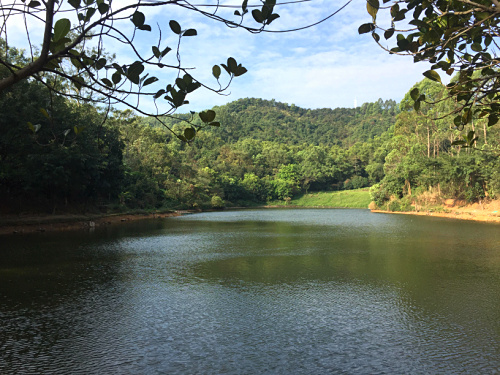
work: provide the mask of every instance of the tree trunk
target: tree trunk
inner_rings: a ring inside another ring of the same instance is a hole
[[[427,124],[427,157],[430,158],[430,128]]]
[[[484,139],[484,143],[486,146],[487,142],[487,128],[486,121],[483,122]]]

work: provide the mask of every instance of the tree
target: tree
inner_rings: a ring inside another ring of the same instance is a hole
[[[47,97],[45,87],[38,82],[25,80],[14,86],[9,92],[0,92],[0,173],[0,205],[3,210],[17,212],[24,210],[56,211],[59,206],[66,210],[89,205],[99,206],[101,201],[109,202],[120,193],[120,186],[123,178],[122,161],[123,144],[119,140],[117,127],[109,123],[102,125],[102,114],[89,104],[76,105],[62,96]],[[44,108],[49,100],[53,103],[51,114],[38,109]],[[31,125],[32,131],[28,128],[27,123]]]
[[[383,0],[384,6],[380,6],[379,0],[367,0],[367,10],[372,18],[372,22],[361,25],[358,30],[360,34],[371,33],[375,41],[384,49],[393,54],[413,56],[415,62],[426,61],[432,64],[431,69],[423,73],[425,77],[442,84],[439,70],[454,78],[446,85],[448,97],[454,98],[457,106],[443,116],[454,115],[454,125],[461,129],[475,118],[487,118],[488,126],[496,125],[500,117],[500,60],[497,56],[500,15],[500,2],[496,0]],[[437,103],[415,88],[411,93],[415,108],[419,109],[421,102]],[[379,10],[390,11],[391,23],[385,27],[376,22]],[[455,143],[469,147],[473,146],[476,138],[473,130],[463,140]],[[383,46],[379,32],[383,32],[384,37],[387,41],[395,36],[396,44],[393,48]]]
[[[134,1],[129,3],[107,0],[53,0],[39,1],[13,0],[9,3],[2,2],[0,6],[1,14],[0,35],[3,39],[0,55],[0,64],[7,70],[0,78],[0,92],[8,90],[19,81],[34,79],[42,83],[52,92],[83,101],[91,101],[108,105],[121,104],[129,107],[141,114],[155,117],[160,123],[165,116],[171,116],[177,108],[188,103],[186,96],[201,87],[217,93],[225,93],[233,78],[244,74],[247,70],[230,56],[225,63],[213,66],[212,72],[218,84],[213,88],[198,80],[182,62],[179,50],[183,39],[197,36],[197,31],[174,20],[169,20],[169,27],[176,39],[174,47],[166,46],[161,37],[152,45],[149,53],[143,53],[137,42],[138,33],[152,32],[152,27],[146,21],[145,10],[154,7],[175,6],[185,8],[231,27],[241,27],[253,33],[260,33],[280,15],[273,12],[277,0],[266,0],[249,12],[248,0],[242,2],[241,9],[234,11],[235,21],[219,15],[222,5],[216,4],[215,10],[205,11],[202,6],[194,6],[187,2],[175,0]],[[21,63],[11,58],[8,34],[9,27],[13,22],[25,24],[25,33],[30,53],[28,60]],[[214,111],[204,111],[199,114],[202,123],[189,121],[189,126],[175,135],[185,141],[192,141],[199,129],[207,125],[218,126]],[[112,42],[117,42],[129,47],[135,56],[135,62],[115,61],[104,49]],[[160,69],[167,69],[177,73],[172,82],[162,82],[150,72]],[[156,112],[148,112],[140,107],[140,99],[154,98]],[[44,30],[41,39],[31,31],[30,26],[37,23],[41,24]],[[250,12],[258,27],[250,27],[243,23]],[[176,63],[170,64],[163,60],[167,54],[176,52]],[[229,77],[224,81],[221,76],[224,69]],[[37,43],[42,44],[38,50]]]

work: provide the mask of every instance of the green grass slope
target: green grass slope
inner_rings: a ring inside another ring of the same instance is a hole
[[[310,193],[294,198],[290,202],[276,201],[269,202],[269,205],[289,206],[312,207],[319,207],[324,208],[328,207],[333,208],[367,208],[371,200],[368,188],[364,188],[360,189],[331,192],[318,192]]]

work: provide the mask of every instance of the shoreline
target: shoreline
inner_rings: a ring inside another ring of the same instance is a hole
[[[72,230],[86,230],[132,221],[180,216],[185,213],[189,213],[192,211],[173,211],[175,212],[155,213],[148,214],[144,213],[135,214],[131,213],[105,215],[70,215],[72,214],[51,216],[52,215],[40,216],[35,215],[17,216],[12,216],[9,220],[5,218],[6,224],[0,223],[0,235],[22,234]]]
[[[421,216],[427,216],[443,218],[459,220],[465,220],[472,221],[489,223],[500,224],[500,216],[492,214],[486,213],[479,213],[467,211],[441,212],[407,211],[405,212],[399,211],[372,210],[370,211],[374,213],[395,214],[410,215]]]
[[[77,215],[71,214],[51,216],[51,215],[39,216],[35,215],[17,216],[13,216],[0,220],[0,235],[24,234],[71,230],[89,230],[95,228],[132,221],[163,218],[179,216],[183,214],[198,212],[191,210],[177,210],[177,211],[158,213],[129,213],[104,215]],[[457,207],[442,206],[449,212],[415,211],[399,211],[371,210],[371,212],[376,213],[427,216],[459,220],[464,220],[500,224],[500,210],[495,210],[487,209],[476,205]],[[229,208],[229,210],[234,209],[261,208],[269,209],[276,208],[308,208],[312,209],[339,208],[339,207],[310,206],[310,207],[292,205],[288,206],[264,205],[265,206]]]

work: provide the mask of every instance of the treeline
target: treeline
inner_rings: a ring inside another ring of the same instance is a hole
[[[104,209],[221,207],[227,205],[246,205],[276,199],[286,200],[299,193],[310,191],[347,189],[368,186],[381,179],[380,172],[371,166],[375,151],[384,141],[383,133],[390,125],[398,111],[394,101],[365,104],[361,109],[308,110],[280,103],[255,99],[242,99],[216,109],[223,127],[200,131],[192,144],[183,143],[164,128],[148,119],[135,116],[129,111],[101,112],[89,104],[78,102],[52,94],[40,83],[24,81],[0,95],[0,201],[3,213],[30,211],[58,212],[72,210]],[[361,129],[371,122],[379,124],[369,137]],[[187,123],[170,121],[172,127],[185,127]],[[348,140],[341,135],[348,131]]]
[[[475,150],[452,145],[467,129],[458,129],[448,117],[436,120],[454,108],[455,103],[445,100],[432,107],[423,104],[416,113],[411,97],[408,93],[399,106],[393,101],[366,103],[360,108],[346,108],[310,110],[282,103],[257,99],[241,99],[215,109],[222,126],[201,130],[190,145],[181,141],[157,122],[136,116],[130,111],[102,112],[86,102],[79,102],[56,95],[35,81],[23,81],[0,95],[0,203],[1,213],[103,210],[201,208],[260,204],[273,200],[287,200],[306,192],[351,189],[370,186],[373,199],[378,207],[395,210],[408,210],[446,197],[472,201],[500,195],[500,171],[498,164],[500,134],[497,126],[490,127],[477,115],[473,122],[474,130],[482,135],[474,144]],[[428,97],[435,100],[445,96],[441,85],[425,80],[415,85]],[[185,121],[164,119],[172,128],[180,130],[189,125]]]
[[[487,113],[474,112],[471,124],[464,128],[459,122],[456,126],[453,116],[445,116],[458,108],[458,104],[447,98],[446,91],[442,86],[425,78],[411,89],[416,88],[430,101],[439,103],[432,106],[423,103],[418,111],[413,110],[414,104],[409,91],[400,105],[402,111],[397,117],[397,121],[389,131],[389,139],[375,151],[380,163],[377,167],[383,176],[380,182],[373,185],[370,191],[375,204],[380,208],[397,211],[417,210],[422,207],[436,205],[449,198],[471,203],[492,198],[500,198],[500,133],[499,125],[489,127]],[[479,139],[465,139],[472,136],[471,130]],[[467,148],[465,143],[471,143]]]
[[[349,149],[333,146],[307,144],[293,145],[244,137],[233,143],[228,143],[209,132],[200,132],[191,146],[171,137],[165,142],[165,131],[161,128],[144,125],[142,119],[130,117],[128,121],[120,120],[122,136],[125,141],[124,162],[126,169],[126,188],[121,195],[122,204],[136,207],[180,205],[187,207],[221,206],[225,204],[242,205],[265,202],[273,199],[287,200],[297,194],[310,191],[350,189],[368,186],[382,178],[370,165],[375,151],[385,140],[378,135],[370,142],[359,142]]]
[[[250,138],[265,141],[272,140],[276,142],[291,145],[304,144],[324,145],[331,146],[336,145],[347,149],[358,142],[367,142],[387,131],[390,126],[394,124],[396,116],[399,112],[399,105],[393,100],[379,101],[371,103],[365,103],[359,108],[340,108],[306,109],[273,100],[267,100],[252,98],[244,98],[213,109],[217,112],[217,119],[225,126],[215,129],[207,130],[226,143],[233,143],[244,138]],[[166,124],[173,125],[180,122],[166,119]],[[159,124],[152,120],[150,124],[154,126]]]

